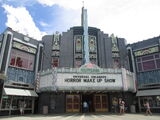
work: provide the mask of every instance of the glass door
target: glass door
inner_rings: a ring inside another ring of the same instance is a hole
[[[66,112],[80,112],[80,95],[79,95],[69,94],[71,95],[66,95]]]
[[[107,95],[103,94],[98,94],[94,95],[94,102],[95,112],[108,112],[108,102]]]

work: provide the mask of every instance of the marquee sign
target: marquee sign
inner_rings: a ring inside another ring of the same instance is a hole
[[[78,69],[74,68],[68,69],[61,68],[44,71],[40,74],[40,81],[39,90],[42,91],[98,91],[123,91],[135,91],[135,82],[134,74],[133,74],[125,69],[124,68],[118,69],[102,69],[95,65],[90,63],[83,65],[79,68]],[[54,77],[53,75],[54,72]]]
[[[122,80],[122,74],[77,74],[61,73],[57,73],[56,80],[55,84],[54,84],[58,91],[59,90],[65,90],[63,91],[70,90],[72,91],[77,90],[79,91],[90,90],[88,91],[93,90],[121,90],[123,89]],[[40,79],[44,79],[40,81],[40,88],[45,88],[53,87],[52,82],[53,84],[53,80],[51,75],[47,77],[44,76]]]
[[[147,48],[146,49],[135,51],[134,54],[136,56],[140,56],[149,54],[157,52],[159,52],[159,47],[157,46],[153,47]]]

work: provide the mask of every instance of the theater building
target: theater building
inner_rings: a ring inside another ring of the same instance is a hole
[[[138,98],[139,107],[140,111],[144,111],[144,103],[147,101],[149,101],[151,109],[154,112],[160,112],[160,38],[159,36],[150,39],[139,42],[129,45],[128,44],[128,49],[130,53],[130,58],[132,58],[132,64],[134,65],[132,70],[136,73],[137,80],[138,90],[136,95]]]
[[[111,36],[102,32],[100,29],[93,27],[88,27],[87,18],[87,10],[82,7],[82,25],[70,28],[67,32],[63,32],[62,34],[56,33],[52,35],[47,35],[42,38],[42,41],[44,46],[43,50],[42,69],[43,71],[39,73],[39,78],[37,84],[37,89],[39,96],[38,109],[40,113],[53,113],[76,112],[83,112],[83,102],[86,101],[89,106],[89,112],[113,112],[117,111],[118,99],[122,97],[126,103],[127,110],[130,111],[131,105],[133,105],[136,99],[135,98],[136,87],[135,84],[135,74],[132,72],[130,72],[130,68],[127,49],[125,43],[125,39],[116,37],[112,34]]]
[[[20,104],[21,102],[25,102],[26,106],[25,107],[25,113],[34,113],[35,100],[38,96],[34,89],[36,76],[37,73],[40,69],[41,59],[38,59],[41,57],[40,50],[42,49],[43,45],[38,41],[29,37],[12,30],[11,28],[7,28],[0,36],[0,69],[1,73],[0,80],[1,85],[0,98],[1,98],[0,103],[0,115],[6,115],[19,114],[19,110]],[[3,77],[4,79],[1,78]]]

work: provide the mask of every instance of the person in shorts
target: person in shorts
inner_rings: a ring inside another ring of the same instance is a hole
[[[151,113],[149,102],[147,101],[144,105],[146,109],[146,115],[150,114],[151,115],[152,115],[152,111]]]
[[[119,99],[119,102],[120,114],[121,115],[125,113],[125,102],[121,99]]]

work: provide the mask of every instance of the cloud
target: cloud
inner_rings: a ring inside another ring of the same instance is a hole
[[[7,19],[6,26],[10,27],[14,30],[24,34],[26,35],[28,34],[29,36],[39,40],[41,40],[41,37],[46,34],[45,32],[41,32],[36,26],[31,16],[28,11],[27,11],[25,7],[17,7],[15,8],[11,6],[5,4],[4,6],[3,4],[3,9],[4,7],[6,14],[7,12]]]
[[[51,6],[55,5],[55,4],[65,8],[74,9],[76,9],[82,6],[82,1],[80,0],[37,0],[39,3],[47,6]]]
[[[46,27],[50,25],[42,21],[40,21],[39,24],[44,27]]]
[[[84,0],[85,2],[85,6],[88,10],[88,16],[89,26],[97,27],[99,28],[106,33],[110,33],[109,34],[113,33],[119,37],[123,37],[126,38],[129,43],[135,42],[141,40],[150,38],[159,35],[160,27],[159,20],[160,22],[159,10],[160,12],[160,1],[158,0],[93,0]],[[58,21],[57,25],[60,24],[65,28],[70,25],[71,28],[73,24],[76,25],[80,25],[80,14],[78,18],[77,16],[78,12],[82,6],[82,0],[37,0],[39,3],[47,6],[51,6],[58,5],[63,8],[67,10],[62,13],[61,14],[61,18],[64,18]],[[70,16],[68,12],[68,10],[70,12]],[[74,14],[76,10],[77,14]],[[72,20],[69,19],[72,18]]]
[[[34,5],[37,1],[35,0],[0,0],[0,3],[14,6],[30,6]]]

